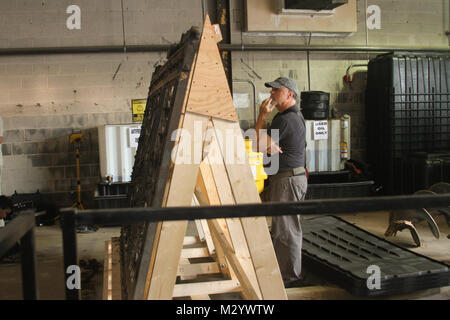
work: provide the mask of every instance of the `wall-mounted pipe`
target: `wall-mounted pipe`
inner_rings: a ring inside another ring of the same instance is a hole
[[[311,80],[310,63],[310,50],[306,51],[307,57],[307,65],[308,83],[308,91],[311,91]],[[310,32],[308,44],[309,47],[311,42],[312,33]]]
[[[354,75],[350,73],[350,71],[352,68],[361,67],[368,67],[368,64],[352,64],[347,68],[346,73],[344,77],[345,82],[350,83],[353,81],[353,77]]]
[[[433,48],[393,47],[371,47],[337,46],[307,46],[285,45],[276,45],[254,44],[237,44],[225,45],[226,44],[218,46],[222,49],[236,51],[312,51],[321,52],[319,51],[328,52],[389,52],[393,51],[406,52],[433,52],[450,53],[450,49],[441,47]]]
[[[431,53],[429,52],[450,54],[449,48],[413,48],[391,47],[349,47],[344,46],[340,47],[332,46],[305,46],[283,45],[270,45],[250,44],[246,45],[236,44],[218,44],[220,50],[249,52],[247,51],[298,51],[331,52],[341,52],[356,53],[371,52],[375,53],[396,51],[400,52]],[[55,47],[33,48],[0,48],[0,55],[28,55],[51,54],[75,54],[98,53],[116,53],[124,51],[124,47],[120,45],[116,46],[94,46],[72,47]],[[162,45],[129,45],[125,48],[127,52],[163,52],[168,50],[173,45],[164,44]]]

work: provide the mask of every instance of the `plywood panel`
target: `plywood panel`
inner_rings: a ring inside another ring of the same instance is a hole
[[[193,78],[191,90],[187,107],[187,111],[234,121],[239,121],[236,113],[220,55],[216,43],[216,36],[210,23],[209,19],[206,19],[202,35]]]

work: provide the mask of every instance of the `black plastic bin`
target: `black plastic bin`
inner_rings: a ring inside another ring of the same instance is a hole
[[[119,195],[99,196],[94,198],[95,201],[98,209],[102,209],[121,208],[125,208],[129,207],[129,204],[127,195],[123,195]]]
[[[401,186],[395,181],[399,178],[397,167],[399,163],[406,155],[416,152],[438,153],[450,150],[450,54],[442,54],[428,53],[420,54],[396,52],[378,56],[370,61],[368,67],[368,76],[366,96],[366,112],[368,157],[374,176],[375,183],[383,186],[384,194],[402,194]]]
[[[306,199],[314,199],[337,198],[341,198],[364,197],[369,196],[371,192],[374,181],[369,180],[367,181],[353,182],[331,183],[308,184],[307,190]]]
[[[353,179],[350,171],[346,170],[340,170],[342,171],[322,172],[312,172],[309,177],[306,198],[307,199],[343,198],[362,197],[371,195],[373,184],[374,186],[374,181],[370,180],[361,180],[363,181]]]
[[[117,182],[109,184],[103,182],[98,184],[98,188],[99,194],[100,196],[115,195],[128,194],[129,187],[131,183],[132,182]]]
[[[400,247],[351,224],[340,218],[333,216],[323,216],[315,218],[302,220],[303,239],[302,260],[306,269],[310,270],[315,274],[345,289],[355,296],[380,296],[410,293],[414,291],[448,286],[450,282],[450,271],[448,265]],[[380,275],[379,287],[373,286],[374,282],[369,279],[374,273],[374,268],[378,268]]]
[[[310,120],[323,120],[329,118],[329,106],[330,94],[326,92],[318,91],[302,91],[301,94],[301,110],[303,115],[305,119]]]
[[[397,174],[402,174],[395,182],[400,184],[399,188],[401,188],[402,192],[406,194],[411,194],[419,190],[427,189],[437,182],[450,182],[450,153],[413,153],[401,161]]]

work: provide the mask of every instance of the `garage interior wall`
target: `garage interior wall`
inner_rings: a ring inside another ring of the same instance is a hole
[[[2,147],[3,161],[1,188],[3,194],[40,192],[45,193],[57,204],[63,206],[71,205],[75,200],[76,180],[75,151],[69,140],[69,135],[77,129],[84,135],[81,147],[81,182],[85,207],[94,208],[93,193],[100,181],[98,137],[97,127],[106,124],[131,123],[131,100],[146,98],[154,65],[165,58],[166,52],[130,53],[118,53],[11,55],[0,55],[0,116],[4,122]],[[194,25],[202,26],[203,10],[211,10],[213,1],[189,0],[69,0],[1,0],[0,5],[0,49],[56,47],[109,46],[165,44],[177,43],[184,32]],[[357,0],[357,32],[346,36],[321,35],[302,33],[286,35],[256,34],[245,31],[245,1],[230,0],[231,44],[278,44],[303,45],[412,47],[421,48],[447,48],[449,42],[445,32],[449,29],[448,0]],[[298,83],[300,90],[317,90],[330,92],[330,107],[352,116],[352,158],[365,161],[364,114],[364,94],[366,82],[366,71],[365,67],[352,69],[355,76],[353,83],[348,84],[343,81],[347,68],[353,64],[366,64],[374,54],[352,53],[310,52],[309,57],[310,83],[308,79],[307,53],[299,51],[232,51],[232,79],[251,81],[256,85],[256,103],[259,104],[269,91],[264,86],[264,82],[283,76],[293,77]],[[242,95],[244,102],[237,110],[243,130],[253,126],[254,100],[252,88],[248,82],[233,81],[233,93]],[[368,5],[378,5],[381,10],[381,30],[366,30],[366,9]],[[71,5],[77,5],[81,10],[81,29],[68,30],[66,22],[71,15],[65,11]],[[212,14],[213,24],[217,22]]]

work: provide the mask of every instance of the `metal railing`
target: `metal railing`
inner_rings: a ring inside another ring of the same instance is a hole
[[[69,266],[78,264],[76,231],[77,225],[101,224],[105,226],[110,225],[128,225],[137,223],[150,222],[226,218],[238,218],[268,216],[297,215],[311,215],[368,212],[376,213],[378,211],[423,208],[442,208],[450,206],[450,194],[434,195],[392,196],[386,197],[308,200],[297,202],[250,204],[198,207],[136,208],[104,209],[79,211],[73,208],[61,210],[61,224],[63,231],[64,265],[65,271]],[[66,285],[66,298],[70,300],[80,300],[80,289],[69,289]],[[69,275],[65,272],[66,282]]]
[[[24,211],[14,218],[4,227],[0,229],[0,259],[6,254],[20,241],[21,255],[22,287],[24,300],[34,300],[38,299],[36,271],[35,235],[35,215],[34,211]]]

